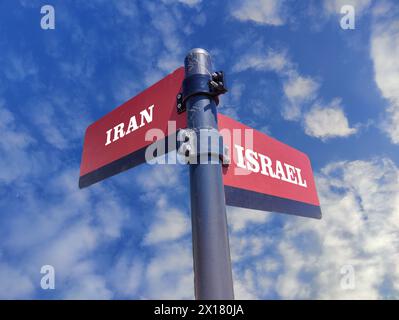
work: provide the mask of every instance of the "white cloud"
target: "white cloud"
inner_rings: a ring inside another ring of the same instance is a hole
[[[245,84],[241,82],[236,81],[235,80],[229,89],[229,93],[231,94],[226,95],[222,95],[219,97],[220,101],[219,109],[220,108],[222,113],[234,119],[239,120],[238,112],[240,104],[240,99],[245,89]]]
[[[201,0],[178,0],[178,2],[179,2],[186,5],[190,7],[194,7],[198,5],[203,1]]]
[[[233,72],[239,72],[248,70],[263,71],[273,71],[278,75],[282,82],[284,96],[282,103],[281,114],[285,120],[299,121],[303,124],[305,132],[310,135],[325,140],[326,138],[345,137],[355,133],[357,129],[349,127],[348,122],[341,105],[341,100],[337,99],[330,102],[326,107],[313,107],[310,111],[309,109],[319,96],[320,81],[312,77],[300,74],[296,65],[290,59],[285,50],[264,49],[264,44],[257,42],[248,52],[243,54],[233,68]],[[327,117],[332,117],[332,122],[327,122]]]
[[[192,248],[189,242],[182,242],[180,243],[175,243],[159,247],[157,253],[149,262],[146,269],[146,293],[145,298],[152,299],[193,299],[194,295]]]
[[[265,51],[260,47],[258,51],[251,51],[241,56],[238,61],[233,67],[233,72],[238,72],[245,71],[251,69],[258,71],[272,71],[280,73],[287,69],[291,67],[291,63],[288,58],[284,51],[278,51],[270,49]]]
[[[278,282],[282,285],[278,289],[283,298],[320,298],[345,299],[380,298],[393,293],[383,290],[384,283],[396,284],[399,279],[399,275],[395,269],[397,254],[396,246],[399,242],[399,171],[393,162],[387,159],[370,161],[358,161],[333,163],[325,167],[317,179],[323,213],[322,221],[291,221],[285,226],[284,240],[280,242],[279,249],[284,258],[285,271],[280,275]],[[344,290],[341,285],[342,277],[341,270],[344,265],[352,265],[355,272],[355,288],[351,290]],[[311,288],[308,281],[300,277],[305,271],[312,277]],[[300,241],[307,238],[313,240],[300,245]]]
[[[14,267],[8,265],[0,261],[0,299],[22,299],[30,297],[34,290],[34,286],[30,278],[19,271]]]
[[[33,59],[32,54],[27,53],[21,54],[10,53],[3,58],[4,69],[2,70],[9,81],[24,81],[27,77],[36,75],[38,73],[38,69]]]
[[[120,0],[116,2],[115,3],[116,8],[118,12],[118,13],[124,16],[130,17],[135,17],[137,14],[137,10],[136,3],[132,1],[128,0]]]
[[[245,89],[245,84],[241,82],[235,81],[234,81],[232,86],[230,90],[231,97],[233,101],[238,102],[240,99]]]
[[[141,285],[144,274],[144,262],[137,258],[133,259],[126,254],[117,260],[115,265],[112,270],[110,278],[110,282],[112,283],[113,289],[118,295],[122,295],[128,298],[135,298],[140,295],[138,291]]]
[[[247,283],[244,284],[239,278],[235,279],[234,280],[234,291],[235,299],[240,300],[253,300],[257,299],[257,298],[256,294],[252,292]]]
[[[317,82],[310,77],[306,77],[299,75],[296,71],[291,71],[289,77],[284,83],[283,88],[284,92],[287,102],[283,107],[282,112],[283,117],[287,120],[297,120],[301,119],[302,114],[303,110],[303,105],[315,99],[319,86]]]
[[[164,46],[164,50],[160,50],[159,55],[157,55],[157,68],[164,73],[168,73],[172,71],[176,68],[182,65],[184,51],[184,46],[181,37],[181,30],[185,25],[186,21],[183,22],[182,17],[177,10],[175,11],[161,4],[157,4],[146,2],[146,8],[151,18],[150,22],[157,32],[154,36],[159,37],[161,42]],[[147,82],[153,81],[153,78],[148,78]]]
[[[41,131],[43,135],[45,140],[50,144],[56,148],[62,150],[67,148],[69,144],[68,143],[67,135],[64,135],[61,131],[58,125],[55,125],[56,121],[56,117],[54,109],[48,102],[41,102],[40,105],[40,113],[36,113],[33,117],[35,123]]]
[[[264,232],[256,232],[256,225],[248,226],[246,232],[233,233],[231,238],[232,254],[234,259],[236,288],[244,297],[248,295],[257,298],[269,297],[276,293],[283,299],[378,299],[399,296],[399,271],[397,267],[399,236],[399,169],[391,160],[382,158],[378,160],[333,162],[324,167],[316,178],[323,214],[322,221],[291,216],[284,219],[284,226],[279,233],[275,228],[272,236],[265,237]],[[354,289],[347,289],[341,285],[344,280],[343,267],[350,265],[354,271]],[[255,255],[252,244],[254,237],[259,244],[260,255]]]
[[[74,285],[66,291],[64,299],[79,300],[89,300],[87,299],[96,300],[108,300],[113,297],[113,293],[108,289],[104,278],[100,276],[91,274],[87,274],[80,277],[78,281],[74,282]]]
[[[57,297],[68,298],[110,299],[113,295],[108,287],[106,275],[99,272],[93,254],[100,246],[106,245],[119,238],[128,218],[120,200],[112,190],[97,186],[89,190],[79,190],[77,184],[78,170],[58,170],[56,177],[49,180],[41,176],[41,182],[47,188],[38,190],[34,184],[21,180],[17,185],[22,195],[17,197],[12,193],[4,197],[0,205],[3,214],[9,214],[13,217],[8,221],[2,241],[1,252],[12,252],[14,259],[18,259],[18,270],[13,283],[14,289],[3,293],[0,287],[1,296],[13,298],[31,298],[40,287],[40,267],[47,264],[54,266],[56,274]],[[4,210],[4,201],[8,201],[11,205]],[[7,270],[0,270],[0,277],[7,274]]]
[[[101,202],[95,207],[95,211],[98,216],[100,223],[102,233],[105,237],[114,238],[118,238],[123,227],[123,223],[127,220],[127,214],[125,210],[121,210],[120,204],[114,199],[109,199],[111,200]]]
[[[175,5],[176,3],[177,2],[184,5],[189,7],[192,8],[197,7],[200,3],[201,5],[202,0],[162,0],[163,3],[167,5]]]
[[[357,129],[349,127],[348,120],[344,113],[340,104],[340,100],[336,99],[331,103],[327,106],[323,106],[317,105],[313,106],[311,110],[305,114],[304,121],[305,129],[305,133],[311,136],[316,137],[322,139],[327,139],[335,137],[346,137],[353,134],[357,132]]]
[[[350,5],[354,7],[355,11],[355,14],[358,16],[362,15],[370,6],[372,2],[372,0],[324,0],[324,8],[327,14],[341,14],[341,8],[346,5]]]
[[[256,224],[265,223],[270,219],[270,215],[264,212],[260,211],[244,209],[236,207],[227,207],[227,213],[229,224],[233,232],[237,232],[245,229],[248,225],[252,224]]]
[[[148,245],[152,245],[166,242],[176,240],[182,237],[187,234],[190,230],[190,225],[189,220],[186,215],[182,212],[176,209],[170,208],[158,208],[159,213],[154,218],[154,223],[150,226],[150,230],[146,235],[144,239],[144,244]]]
[[[169,164],[171,165],[155,165],[148,168],[145,172],[141,173],[137,176],[137,181],[140,186],[147,192],[152,193],[156,190],[162,188],[172,188],[175,190],[181,190],[180,186],[181,182],[181,178],[180,174],[181,170],[181,166],[177,165]]]
[[[31,120],[42,136],[42,143],[46,142],[56,149],[60,150],[71,149],[77,145],[80,145],[86,128],[91,121],[88,116],[89,113],[84,102],[85,98],[79,97],[69,98],[65,92],[61,91],[54,91],[54,95],[43,97],[38,95],[27,101],[24,107],[31,110]],[[72,105],[78,105],[81,112],[76,112],[76,109],[70,107]],[[61,123],[59,119],[62,119]]]
[[[232,16],[241,21],[252,21],[264,25],[282,26],[285,22],[285,19],[283,11],[283,6],[284,2],[277,0],[242,0],[240,1],[236,1],[231,10]]]
[[[251,258],[259,257],[266,253],[266,248],[272,246],[273,242],[271,238],[267,236],[263,236],[247,234],[242,233],[241,235],[233,233],[230,244],[231,250],[231,258],[234,263]],[[262,214],[267,214],[266,212]],[[255,226],[257,224],[253,223]],[[259,225],[263,223],[258,223]],[[245,214],[245,212],[242,213]]]
[[[388,135],[393,143],[399,144],[399,62],[398,58],[399,54],[399,24],[397,18],[390,14],[398,14],[398,10],[391,9],[386,3],[382,3],[374,9],[375,16],[372,28],[370,54],[373,61],[375,80],[382,95],[387,100],[389,105],[387,109],[387,118],[383,126]]]
[[[17,121],[14,116],[5,106],[5,102],[0,99],[0,155],[1,153],[0,162],[0,183],[11,183],[16,180],[35,173],[38,169],[39,162],[38,159],[39,154],[33,154],[30,152],[32,147],[35,143],[35,140],[31,137],[22,124]]]

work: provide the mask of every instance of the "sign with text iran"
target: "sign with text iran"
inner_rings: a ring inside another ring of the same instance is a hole
[[[145,162],[145,149],[155,141],[146,134],[152,129],[173,134],[179,129],[186,126],[186,113],[178,114],[176,108],[176,96],[180,91],[184,76],[184,68],[181,67],[125,103],[115,109],[88,127],[85,134],[80,172],[79,187],[83,188],[132,167]],[[169,127],[169,121],[175,124],[174,128]]]
[[[320,219],[321,211],[311,166],[309,158],[303,153],[264,134],[240,123],[226,116],[219,114],[218,120],[220,133],[222,134],[224,143],[228,145],[231,153],[231,162],[229,166],[223,168],[223,180],[225,188],[226,204],[233,206],[258,210],[278,212]]]

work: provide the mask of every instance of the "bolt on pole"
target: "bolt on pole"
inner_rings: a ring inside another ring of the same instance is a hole
[[[190,164],[190,187],[194,272],[195,298],[201,300],[217,300],[222,299],[233,300],[234,296],[227,222],[224,189],[222,177],[222,165],[219,155],[209,151],[204,164],[204,158],[197,152],[196,157],[196,163]],[[218,131],[216,102],[209,94],[209,82],[212,78],[212,67],[210,55],[206,50],[197,48],[190,51],[185,59],[185,67],[184,94],[187,98],[186,102],[188,127],[194,131],[198,142],[201,129],[210,132]]]

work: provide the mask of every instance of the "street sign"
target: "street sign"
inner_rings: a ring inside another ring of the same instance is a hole
[[[184,67],[180,67],[170,74],[89,126],[86,131],[85,135],[80,172],[79,187],[83,188],[137,165],[145,162],[145,149],[154,141],[147,141],[146,134],[150,129],[156,129],[169,134],[173,134],[178,129],[186,126],[186,113],[178,114],[176,108],[176,96],[180,91],[184,76]],[[168,121],[175,121],[175,127],[174,132],[168,126]]]
[[[226,205],[252,209],[278,212],[321,219],[321,211],[311,166],[310,160],[305,154],[262,133],[238,122],[226,116],[218,114],[219,129],[225,143],[229,146],[231,153],[231,164],[223,169],[223,181],[225,188]]]
[[[226,214],[226,205],[266,211],[279,212],[320,219],[321,211],[309,158],[303,153],[217,112],[218,96],[226,92],[223,72],[211,72],[212,65],[209,53],[200,47],[189,52],[185,59],[185,66],[178,69],[89,126],[85,134],[80,172],[79,187],[83,188],[116,174],[177,149],[180,154],[188,160],[190,173],[190,190],[193,243],[195,293],[197,300],[234,299],[234,295]]]

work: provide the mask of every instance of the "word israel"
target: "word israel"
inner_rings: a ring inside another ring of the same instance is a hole
[[[286,163],[282,163],[278,160],[273,161],[270,157],[256,152],[249,148],[245,149],[241,146],[236,144],[234,146],[237,153],[236,161],[236,165],[240,168],[248,170],[255,173],[259,172],[264,175],[276,179],[283,180],[283,181],[298,185],[306,188],[307,184],[306,180],[303,180],[301,174],[301,169]]]
[[[140,125],[138,125],[136,115],[133,115],[130,119],[128,123],[127,128],[125,127],[125,123],[121,123],[110,129],[106,133],[106,146],[131,133],[142,127],[143,127],[147,124],[152,122],[153,118],[153,113],[154,105],[152,105],[140,112]],[[111,137],[113,132],[113,138]]]

